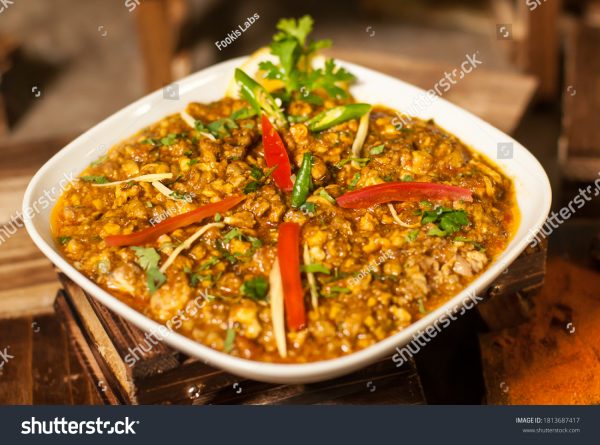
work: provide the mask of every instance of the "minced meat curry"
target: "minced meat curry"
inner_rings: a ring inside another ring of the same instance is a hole
[[[241,94],[207,104],[191,103],[182,113],[166,117],[115,146],[86,169],[66,190],[53,211],[53,232],[63,255],[80,271],[115,296],[146,315],[214,349],[248,359],[273,362],[301,363],[338,357],[365,348],[401,330],[464,289],[507,246],[518,218],[512,182],[495,165],[432,122],[404,116],[400,127],[395,110],[355,102],[347,90],[354,77],[330,59],[322,68],[310,67],[314,49],[328,43],[310,42],[297,30],[306,30],[311,18],[281,20],[270,50],[282,63],[264,62],[258,74],[236,70],[235,81]]]

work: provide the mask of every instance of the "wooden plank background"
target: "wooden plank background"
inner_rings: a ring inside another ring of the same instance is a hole
[[[0,322],[0,348],[9,347],[8,354],[15,356],[0,369],[0,403],[5,404],[96,404],[100,402],[96,392],[80,365],[72,346],[68,342],[65,331],[55,316],[51,314],[40,316],[29,316],[6,320]]]

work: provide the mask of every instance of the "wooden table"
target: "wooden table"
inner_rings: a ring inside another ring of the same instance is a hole
[[[478,67],[451,87],[442,97],[447,100],[471,112],[506,133],[511,134],[517,127],[533,98],[537,87],[537,82],[533,76],[521,74],[509,71],[491,71],[482,67]],[[428,61],[383,53],[336,48],[330,52],[334,57],[366,66],[398,78],[426,90],[433,88],[446,72],[450,72],[457,67]]]
[[[10,346],[9,353],[15,357],[4,366],[0,380],[0,403],[96,403],[100,402],[89,382],[83,378],[82,371],[67,344],[65,335],[53,314],[52,303],[59,285],[52,266],[30,241],[24,229],[20,229],[0,246],[0,349]],[[456,85],[446,98],[480,115],[505,131],[514,130],[524,113],[535,89],[535,83],[530,77],[480,70]],[[0,227],[17,214],[24,189],[33,173],[54,153],[72,139],[71,135],[62,138],[9,145],[0,145],[3,161],[0,166]],[[339,56],[380,69],[429,89],[443,74],[446,67],[423,62],[374,54],[370,63],[365,54],[356,53]],[[45,332],[51,335],[39,335]]]

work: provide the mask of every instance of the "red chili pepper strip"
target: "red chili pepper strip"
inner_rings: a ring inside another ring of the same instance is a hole
[[[286,323],[289,329],[293,331],[303,329],[306,325],[306,316],[304,302],[304,293],[301,282],[300,263],[300,225],[292,222],[284,222],[279,226],[277,251],[281,274],[284,296],[284,303],[286,319]]]
[[[109,236],[105,238],[106,244],[110,246],[127,246],[144,244],[153,240],[164,234],[171,232],[179,228],[187,226],[200,221],[217,213],[222,213],[227,211],[245,199],[245,196],[234,196],[215,203],[208,204],[186,213],[171,217],[155,225],[134,233],[126,235],[119,235]]]
[[[361,208],[366,208],[374,205],[396,201],[444,200],[457,200],[472,201],[472,195],[470,190],[455,186],[434,183],[416,182],[388,182],[365,187],[361,189],[349,192],[337,198],[337,202],[340,207],[356,209]]]
[[[291,166],[286,148],[280,136],[265,114],[263,114],[261,122],[262,126],[262,139],[266,163],[269,168],[276,167],[272,174],[274,181],[281,190],[288,192],[292,190],[293,184],[291,177]]]

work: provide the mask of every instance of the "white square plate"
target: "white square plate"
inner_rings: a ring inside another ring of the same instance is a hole
[[[421,331],[451,311],[459,309],[461,304],[477,293],[483,292],[525,248],[544,221],[549,211],[551,202],[551,189],[544,169],[528,150],[510,137],[466,111],[440,98],[435,98],[430,105],[414,113],[414,104],[425,94],[423,90],[388,76],[354,64],[339,62],[358,77],[358,83],[351,90],[358,101],[384,105],[399,110],[410,110],[419,117],[425,119],[433,118],[438,125],[460,138],[463,142],[492,159],[497,159],[498,143],[512,143],[512,158],[497,160],[498,164],[515,182],[517,200],[521,215],[518,231],[503,253],[475,280],[468,287],[445,304],[400,332],[367,348],[343,357],[305,364],[272,364],[238,358],[212,349],[172,331],[165,332],[164,340],[169,345],[211,365],[247,378],[276,383],[306,383],[323,380],[346,374],[370,364],[408,343]],[[91,295],[113,311],[147,332],[164,332],[163,326],[131,308],[92,282],[65,260],[55,246],[50,229],[51,210],[67,177],[76,177],[92,161],[102,155],[113,145],[163,117],[182,111],[190,101],[205,102],[220,100],[236,67],[242,63],[245,58],[237,58],[213,66],[178,81],[179,100],[164,99],[162,90],[153,93],[124,108],[91,129],[66,146],[48,161],[33,177],[25,193],[23,207],[26,228],[34,242],[49,259],[74,281]]]

